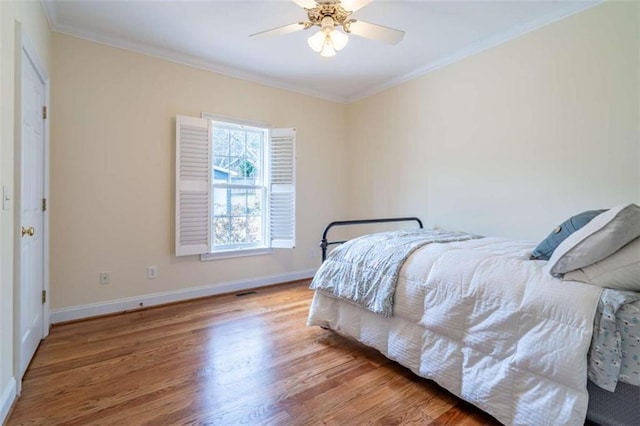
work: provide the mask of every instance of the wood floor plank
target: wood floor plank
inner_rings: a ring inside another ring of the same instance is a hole
[[[471,426],[498,424],[493,418],[386,358],[378,352],[330,331],[304,325],[312,295],[307,280],[258,290],[255,294],[240,297],[225,295],[56,326],[38,350],[24,378],[22,393],[6,425],[120,425],[243,424],[304,425],[331,424],[430,425],[466,424]]]

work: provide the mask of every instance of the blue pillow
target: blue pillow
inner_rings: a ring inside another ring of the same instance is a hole
[[[563,241],[570,235],[587,224],[598,215],[607,210],[594,210],[583,212],[570,218],[554,229],[534,250],[530,258],[532,260],[549,260],[554,251],[558,246]]]

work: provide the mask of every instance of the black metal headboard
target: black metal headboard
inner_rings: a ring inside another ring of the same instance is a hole
[[[332,227],[337,226],[368,224],[376,223],[397,222],[401,222],[414,221],[418,223],[420,229],[424,228],[422,222],[418,217],[402,217],[400,218],[365,219],[359,220],[335,221],[330,223],[325,227],[320,244],[322,251],[322,261],[326,261],[327,249],[330,245],[335,245],[344,243],[346,241],[337,241],[327,242],[327,236],[328,232]]]

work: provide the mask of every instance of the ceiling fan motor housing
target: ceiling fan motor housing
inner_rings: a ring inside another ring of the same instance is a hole
[[[348,25],[353,21],[348,19],[352,12],[344,9],[339,2],[331,1],[318,1],[317,7],[309,9],[306,9],[309,21],[312,26],[319,26],[323,28],[328,27],[330,24],[332,27],[341,26],[348,32]],[[330,22],[327,18],[331,18]]]
[[[317,50],[321,48],[320,44],[327,39],[321,37],[322,33],[326,34],[336,49],[340,50],[338,46],[346,44],[346,38],[340,37],[350,34],[395,45],[403,39],[404,31],[399,30],[351,18],[352,13],[371,2],[373,0],[355,0],[350,4],[353,10],[346,10],[342,5],[341,0],[313,0],[316,7],[308,8],[312,0],[292,0],[304,8],[307,14],[308,20],[290,24],[253,34],[251,36],[263,36],[280,35],[302,30],[306,30],[315,26],[321,29],[312,49]],[[338,27],[342,27],[342,31],[338,31]]]

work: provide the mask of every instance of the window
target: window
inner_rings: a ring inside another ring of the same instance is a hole
[[[295,129],[270,129],[266,127],[227,121],[177,116],[176,137],[176,255],[204,254],[203,258],[263,253],[264,249],[294,247],[295,236]]]
[[[268,160],[264,158],[264,149],[268,135],[268,129],[217,122],[213,122],[213,162],[212,166],[213,186],[212,200],[213,208],[212,243],[213,252],[247,248],[266,247],[266,199],[267,189],[265,175],[265,166]]]

